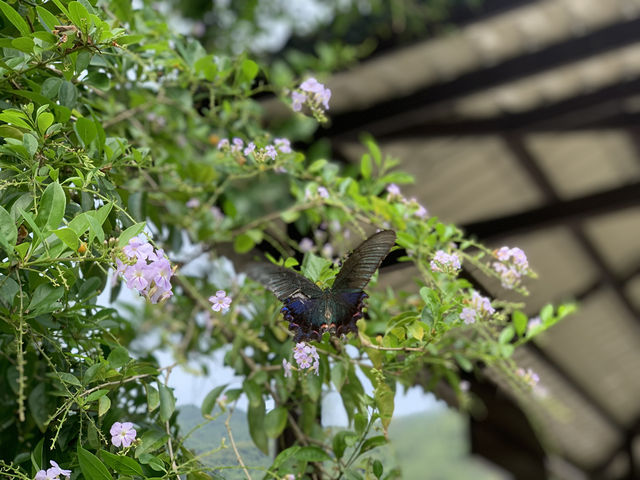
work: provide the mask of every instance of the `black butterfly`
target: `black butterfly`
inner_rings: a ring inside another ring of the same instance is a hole
[[[374,234],[357,247],[346,260],[336,277],[333,286],[324,290],[302,275],[284,267],[266,263],[252,264],[247,270],[248,276],[271,290],[284,305],[281,310],[285,318],[289,323],[289,329],[295,331],[294,341],[319,340],[324,332],[328,331],[339,336],[350,332],[357,332],[356,321],[361,318],[366,294],[363,290],[394,244],[396,236],[394,231],[386,230]]]

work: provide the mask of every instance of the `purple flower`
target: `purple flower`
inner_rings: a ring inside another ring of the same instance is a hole
[[[228,310],[232,301],[232,299],[225,294],[227,293],[223,290],[218,290],[215,296],[209,297],[209,301],[213,304],[211,308],[215,311],[218,312],[222,311],[222,313],[226,313]]]
[[[306,80],[302,82],[299,88],[304,91],[312,93],[322,93],[324,90],[324,85],[318,82],[314,77],[311,77]]]
[[[302,110],[301,109],[303,104],[306,100],[307,98],[305,94],[296,90],[292,92],[292,109],[297,112]]]
[[[72,473],[71,470],[67,470],[63,469],[54,461],[50,460],[52,467],[46,470],[39,470],[35,476],[35,480],[59,480],[59,476],[62,475],[68,479]]]
[[[123,252],[130,258],[136,257],[141,260],[147,259],[149,255],[153,253],[153,246],[148,242],[143,240],[138,237],[133,237],[123,249]]]
[[[541,317],[534,317],[529,320],[527,326],[527,332],[529,333],[541,326],[542,326],[542,322],[540,318]]]
[[[219,207],[215,206],[210,207],[210,211],[213,217],[216,222],[220,222],[224,220],[224,215]]]
[[[475,323],[477,315],[477,311],[471,308],[465,307],[460,315],[460,317],[464,322],[467,325]]]
[[[328,190],[324,187],[323,186],[319,186],[317,190],[318,195],[322,198],[326,199],[329,198],[329,194]]]
[[[229,148],[230,144],[228,139],[225,138],[225,139],[220,140],[217,145],[217,148],[220,150]]]
[[[244,150],[243,153],[246,156],[254,152],[255,148],[255,144],[252,142],[250,142]]]
[[[127,287],[137,290],[142,293],[146,289],[150,282],[148,278],[152,273],[148,267],[149,267],[145,259],[139,259],[134,265],[130,265],[125,271],[124,276],[127,281]]]
[[[195,198],[191,198],[190,200],[185,203],[186,207],[191,208],[195,208],[199,207],[200,203],[199,199]]]
[[[431,261],[430,264],[432,271],[436,272],[440,272],[455,273],[461,268],[461,264],[459,258],[455,253],[451,254],[446,253],[442,250],[438,250]]]
[[[112,426],[110,430],[110,434],[112,435],[112,444],[117,447],[129,447],[135,439],[137,433],[133,426],[132,422],[127,422],[121,423],[116,421]]]
[[[310,238],[305,237],[300,241],[299,248],[301,252],[308,252],[312,251],[314,247],[314,243],[313,242]]]
[[[269,145],[264,149],[264,153],[268,158],[269,156],[272,160],[276,158],[277,154],[277,151],[275,147],[271,145]]]
[[[420,205],[419,205],[417,210],[413,214],[419,218],[423,219],[428,217],[428,211],[424,206]]]
[[[244,146],[244,143],[242,139],[238,137],[234,137],[232,141],[234,143],[231,147],[231,152],[235,153],[240,152],[241,152]]]
[[[284,371],[284,376],[285,378],[289,378],[292,377],[292,373],[291,368],[292,368],[292,364],[285,359],[284,358],[282,363]]]
[[[470,305],[477,311],[482,315],[484,314],[491,315],[495,313],[495,309],[491,306],[491,302],[489,298],[482,296],[477,292],[473,290]]]
[[[282,153],[291,153],[292,151],[290,141],[286,138],[275,138],[274,140],[274,144],[277,149]]]
[[[470,386],[471,386],[470,382],[466,380],[461,380],[459,384],[460,390],[464,392],[468,392],[470,390]]]
[[[56,469],[58,473],[56,474],[61,475],[62,475],[68,478],[69,478],[72,472],[69,470],[62,469],[55,461],[51,460],[50,459],[50,463],[53,467],[49,470],[54,469]]]
[[[518,247],[511,248],[504,246],[493,253],[500,262],[493,262],[492,267],[500,276],[503,288],[510,289],[515,288],[520,283],[521,277],[529,272],[529,266],[527,258],[524,252]]]
[[[401,192],[399,186],[394,183],[390,183],[392,184],[387,185],[386,189],[391,198],[392,197],[401,196]]]
[[[532,387],[535,387],[539,382],[539,376],[532,369],[528,368],[528,369],[519,368],[516,370],[516,374],[521,377],[525,382]]]
[[[319,356],[315,347],[304,342],[299,342],[294,348],[294,358],[300,369],[314,369],[315,374],[319,374],[318,370],[319,366]]]
[[[129,257],[131,262],[135,260],[134,264],[122,262],[120,259],[116,259],[116,275],[122,275],[127,283],[127,287],[134,289],[146,297],[152,303],[157,303],[173,295],[171,288],[170,280],[173,273],[170,263],[162,249],[154,250],[153,246],[147,242],[142,245],[136,237],[123,250]]]
[[[328,258],[332,258],[334,253],[334,250],[332,245],[328,243],[327,243],[321,248],[321,253],[324,257]]]

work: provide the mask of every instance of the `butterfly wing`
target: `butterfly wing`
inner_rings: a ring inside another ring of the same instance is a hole
[[[368,283],[373,275],[389,252],[395,242],[396,236],[395,232],[391,230],[384,230],[373,235],[367,239],[354,250],[344,263],[334,282],[332,289],[335,292],[339,292],[362,291]]]

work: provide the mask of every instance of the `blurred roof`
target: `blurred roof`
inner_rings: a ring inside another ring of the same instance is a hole
[[[640,0],[540,0],[521,2],[443,36],[382,54],[328,80],[332,92],[331,126],[317,135],[331,138],[334,151],[349,161],[358,161],[362,148],[358,141],[359,132],[372,132],[384,153],[403,159],[402,168],[415,175],[417,184],[402,189],[407,198],[413,196],[443,220],[457,223],[490,246],[519,246],[525,250],[540,279],[531,282],[527,308],[533,316],[545,303],[579,299],[581,310],[514,355],[518,362],[537,371],[548,393],[544,400],[532,400],[523,407],[534,414],[534,426],[554,454],[547,465],[560,478],[640,478],[640,287],[640,21]],[[488,292],[497,292],[501,287],[477,276]],[[498,374],[492,374],[494,382],[501,384]],[[406,273],[400,277],[411,285]]]

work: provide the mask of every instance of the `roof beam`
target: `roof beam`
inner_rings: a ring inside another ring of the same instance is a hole
[[[640,207],[640,183],[639,181],[604,191],[569,200],[560,200],[556,198],[545,205],[522,212],[472,223],[462,226],[465,232],[485,241],[490,239],[518,233],[524,233],[543,228],[547,228],[572,222],[581,222],[596,216],[603,215],[629,208]]]
[[[328,129],[316,132],[318,136],[342,136],[349,133],[356,133],[374,123],[439,103],[443,101],[467,95],[529,76],[634,43],[638,41],[637,33],[640,29],[640,18],[613,24],[583,36],[571,38],[565,41],[534,52],[522,54],[491,67],[465,74],[452,81],[427,87],[412,94],[399,98],[391,98],[364,110],[348,112],[340,115],[332,116],[332,124]]]

